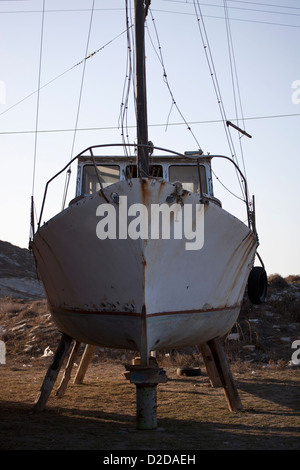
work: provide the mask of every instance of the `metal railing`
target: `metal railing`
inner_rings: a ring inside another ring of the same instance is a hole
[[[101,144],[94,146],[88,147],[73,158],[57,173],[47,181],[45,188],[41,209],[40,215],[37,227],[40,227],[49,185],[49,184],[60,175],[76,160],[88,152],[90,152],[98,181],[100,185],[100,190],[104,198],[108,202],[107,196],[105,195],[104,190],[94,156],[93,149],[111,147],[136,147],[140,146],[149,148],[149,145],[116,143],[114,144]],[[152,146],[150,150],[157,150],[170,153],[179,157],[186,159],[196,159],[199,168],[199,159],[207,157],[212,158],[220,158],[228,160],[233,164],[240,175],[244,186],[245,196],[245,201],[249,228],[256,234],[255,219],[254,209],[252,212],[250,207],[247,182],[245,177],[237,164],[229,157],[221,155],[212,155],[188,154],[184,154],[160,147]],[[199,174],[200,196],[201,197],[205,196],[202,193],[200,171]]]

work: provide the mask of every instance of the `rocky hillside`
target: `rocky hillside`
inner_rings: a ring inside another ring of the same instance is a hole
[[[32,278],[36,277],[36,273],[34,261],[32,254],[29,250],[25,249],[15,246],[8,242],[0,241],[0,278],[9,278],[13,277],[22,278]]]
[[[8,242],[0,241],[0,297],[9,296],[13,298],[20,298],[29,299],[44,298],[44,290],[42,285],[38,278],[32,252],[27,249],[21,248],[13,245]]]
[[[292,347],[294,342],[300,339],[300,275],[291,275],[284,279],[280,275],[276,274],[268,277],[268,295],[265,303],[261,305],[252,305],[249,301],[246,293],[240,314],[236,323],[232,330],[227,336],[225,340],[228,355],[233,360],[238,357],[244,360],[266,363],[270,365],[278,364],[283,366],[289,363],[294,350]]]
[[[32,253],[28,250],[19,248],[6,242],[0,242],[0,338],[5,344],[7,357],[29,362],[34,358],[38,358],[56,349],[60,334],[53,323],[44,294],[43,288],[37,277]],[[251,305],[246,294],[239,318],[233,328],[224,339],[226,351],[230,360],[264,364],[269,367],[284,367],[289,364],[294,351],[292,346],[295,341],[300,339],[300,276],[296,275],[285,278],[275,274],[269,277],[269,286],[267,300],[265,304],[258,306]],[[194,348],[177,352],[165,351],[159,353],[159,358],[169,357],[171,361],[179,358],[191,363],[199,363],[200,358],[198,348]],[[96,352],[97,356],[108,355],[117,359],[124,358],[124,351],[119,351],[97,348]]]

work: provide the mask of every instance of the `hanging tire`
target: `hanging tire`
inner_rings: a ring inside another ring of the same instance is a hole
[[[248,280],[248,297],[251,303],[257,305],[262,303],[266,300],[268,282],[267,279],[267,275],[265,269],[261,267],[253,267],[250,273]]]

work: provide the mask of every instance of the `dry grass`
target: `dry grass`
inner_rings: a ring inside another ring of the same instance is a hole
[[[232,332],[239,333],[240,341],[231,341],[225,337],[225,347],[244,408],[243,412],[235,413],[229,412],[222,389],[211,388],[198,348],[175,351],[163,351],[158,354],[158,364],[167,371],[168,382],[158,386],[158,429],[154,431],[137,431],[135,421],[135,386],[124,379],[124,363],[129,363],[136,352],[97,349],[87,372],[83,385],[74,385],[71,381],[64,397],[60,399],[55,396],[55,391],[60,381],[62,370],[49,400],[45,411],[39,414],[33,413],[33,404],[41,385],[51,358],[41,357],[45,348],[56,349],[60,335],[53,324],[45,300],[0,299],[0,332],[7,349],[7,365],[0,365],[0,449],[19,450],[81,450],[137,450],[270,449],[299,449],[300,407],[299,389],[300,369],[287,367],[291,357],[291,343],[282,341],[281,337],[290,337],[292,341],[300,338],[300,321],[299,276],[290,276],[284,279],[277,275],[269,277],[269,300],[264,306],[252,306],[245,300],[241,313]],[[182,366],[200,366],[203,374],[198,377],[178,377],[175,369]]]
[[[0,425],[0,449],[55,450],[90,450],[127,450],[136,449],[159,450],[243,449],[299,449],[299,414],[300,402],[298,393],[300,382],[299,369],[261,368],[251,368],[243,362],[233,366],[233,371],[244,408],[243,412],[235,413],[229,412],[222,389],[211,388],[204,368],[201,377],[178,377],[174,365],[166,368],[168,382],[158,386],[158,429],[151,431],[137,431],[135,423],[135,387],[123,378],[124,366],[118,361],[95,361],[89,366],[83,385],[75,385],[70,382],[64,398],[55,397],[55,390],[59,383],[59,379],[50,397],[45,411],[33,414],[33,404],[42,382],[50,358],[46,358],[26,367],[21,364],[0,366],[2,386],[0,393],[1,420]]]

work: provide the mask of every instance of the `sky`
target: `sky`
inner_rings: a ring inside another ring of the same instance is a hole
[[[300,130],[300,0],[228,1],[152,0],[146,24],[146,54],[149,139],[157,146],[180,152],[199,149],[217,155],[232,155],[224,129],[218,98],[222,100],[227,119],[240,124],[253,138],[241,137],[234,129],[229,130],[234,144],[234,158],[246,174],[250,195],[255,195],[256,222],[260,245],[258,251],[269,275],[277,273],[283,276],[300,273],[300,221],[299,212],[300,190]],[[35,211],[39,215],[46,182],[80,152],[91,145],[121,142],[120,115],[124,85],[128,83],[127,66],[128,49],[126,32],[125,0],[0,0],[0,154],[1,164],[0,185],[0,239],[27,248],[29,239],[31,195],[34,197]],[[214,190],[226,210],[246,221],[246,213],[239,182],[232,164],[215,158],[212,163],[215,175]],[[45,221],[61,210],[65,179],[65,173],[50,186],[44,214]],[[135,120],[133,106],[130,100],[127,121],[130,142],[135,140]],[[75,196],[76,164],[72,164],[68,201]],[[205,51],[210,53],[214,70],[213,78],[218,81],[220,95],[216,95]],[[205,26],[206,38],[203,44],[199,26]],[[134,0],[128,0],[129,8]]]

